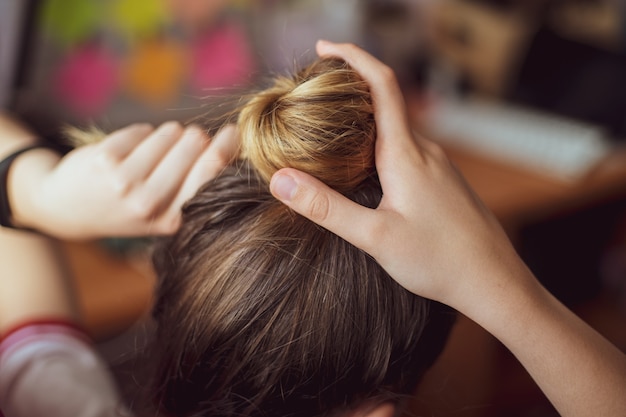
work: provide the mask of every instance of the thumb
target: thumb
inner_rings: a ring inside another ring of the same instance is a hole
[[[319,225],[334,233],[356,246],[367,251],[369,244],[372,240],[369,227],[375,219],[376,211],[360,205],[350,200],[313,177],[300,171],[290,168],[283,168],[274,174],[270,183],[270,190],[276,198],[298,213]]]

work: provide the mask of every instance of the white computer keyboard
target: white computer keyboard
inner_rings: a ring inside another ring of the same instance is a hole
[[[513,164],[519,165],[565,181],[574,181],[586,175],[605,158],[612,148],[601,128],[577,121],[513,106],[476,99],[468,99],[460,101],[439,101],[431,110],[427,119],[427,129],[444,143],[474,151]]]

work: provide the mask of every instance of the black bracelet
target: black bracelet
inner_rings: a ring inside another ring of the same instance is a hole
[[[56,149],[56,147],[52,145],[44,143],[38,143],[20,149],[9,155],[0,162],[0,225],[8,228],[21,229],[12,224],[12,212],[8,196],[8,175],[11,164],[21,154],[34,149],[41,148]],[[31,229],[22,229],[26,231]]]

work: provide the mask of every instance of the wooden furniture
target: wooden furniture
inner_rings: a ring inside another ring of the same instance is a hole
[[[453,149],[447,149],[448,156],[457,166],[484,202],[495,214],[507,230],[513,232],[521,224],[559,212],[577,210],[589,205],[597,204],[614,199],[626,197],[626,149],[617,150],[600,166],[585,178],[575,183],[568,183],[515,167],[477,155]]]
[[[144,315],[149,312],[155,280],[147,255],[134,257],[133,259],[125,258],[115,255],[96,242],[80,243],[63,243],[63,248],[66,254],[71,272],[75,280],[75,285],[86,328],[98,342],[113,337],[127,329]]]

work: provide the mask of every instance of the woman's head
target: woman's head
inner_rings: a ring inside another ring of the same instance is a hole
[[[238,122],[242,135],[244,159],[204,186],[184,209],[181,231],[158,247],[154,257],[160,282],[154,313],[158,325],[154,350],[155,401],[162,412],[176,416],[309,416],[341,414],[367,402],[396,401],[413,390],[418,380],[442,348],[453,317],[446,308],[411,294],[394,282],[372,258],[340,238],[291,211],[270,195],[267,182],[274,171],[288,165],[311,173],[358,203],[374,208],[382,197],[373,162],[375,127],[371,100],[366,84],[344,63],[334,59],[316,62],[292,78],[279,78],[271,88],[256,94],[242,110]]]

